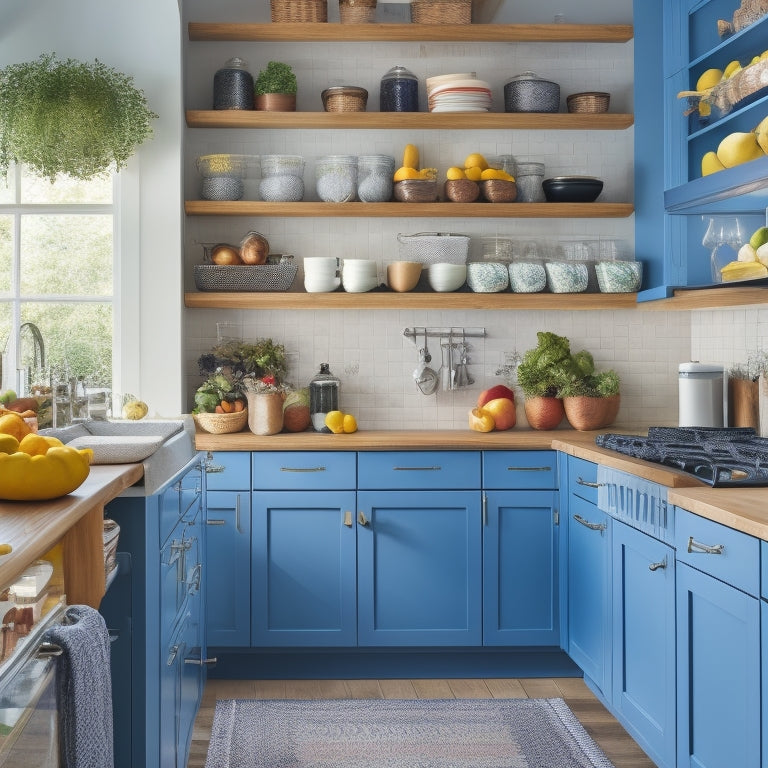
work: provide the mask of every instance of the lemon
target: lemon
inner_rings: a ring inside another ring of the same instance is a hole
[[[482,172],[481,168],[477,166],[466,168],[465,172],[466,178],[476,181],[481,180]]]
[[[125,404],[122,409],[122,417],[129,420],[139,420],[145,417],[148,412],[148,408],[147,404],[139,400],[133,400],[126,403]]]
[[[476,167],[480,168],[481,171],[485,170],[489,167],[487,162],[483,155],[479,153],[470,153],[465,160],[464,165],[465,169]]]
[[[416,179],[420,178],[419,171],[413,168],[404,166],[396,170],[394,174],[393,178],[394,182],[412,179]]]
[[[420,160],[418,148],[412,144],[407,144],[404,150],[402,167],[418,169]]]
[[[20,442],[18,446],[18,451],[33,456],[45,455],[50,447],[51,447],[45,437],[34,432],[25,436]]]
[[[741,63],[737,60],[733,60],[728,64],[723,72],[722,80],[723,79],[727,80],[739,71],[742,67]]]
[[[463,169],[454,166],[448,169],[446,173],[446,178],[450,180],[455,180],[467,178]]]
[[[350,414],[346,414],[343,416],[343,420],[342,424],[344,433],[352,433],[356,432],[358,427],[356,420],[354,416]]]
[[[706,176],[724,169],[725,167],[718,157],[716,152],[712,151],[708,151],[702,158],[701,164],[702,168],[702,176]]]
[[[9,434],[0,434],[0,453],[12,454],[18,451],[19,447],[19,442],[17,438]]]
[[[696,84],[696,91],[706,91],[718,84],[722,79],[724,74],[722,70],[716,68],[712,68],[705,71],[699,78]]]
[[[333,434],[339,434],[343,432],[344,418],[343,412],[336,410],[327,413],[325,417],[325,425]]]
[[[716,152],[717,157],[727,169],[756,159],[765,155],[757,139],[757,135],[753,132],[734,132],[725,137],[720,143]]]

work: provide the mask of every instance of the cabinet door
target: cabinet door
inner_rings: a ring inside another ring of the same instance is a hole
[[[675,551],[667,545],[618,521],[613,521],[612,531],[613,605],[612,637],[613,641],[613,686],[612,705],[632,735],[659,766],[674,767],[675,755]]]
[[[596,507],[579,497],[571,496],[569,502],[567,558],[568,610],[568,628],[569,632],[568,653],[573,660],[598,687],[606,698],[610,698],[610,633],[611,617],[610,594],[610,518]]]
[[[252,616],[251,637],[253,646],[352,646],[356,644],[356,532],[354,523],[355,491],[259,491],[252,495]]]
[[[557,549],[558,527],[555,523],[557,491],[488,491],[484,497],[483,530],[483,645],[559,645]]]
[[[361,646],[468,646],[481,644],[481,524],[479,491],[360,491],[358,495],[358,641]]]
[[[250,645],[251,532],[250,492],[209,491],[207,495],[207,566],[206,570],[207,642],[209,646],[246,647]]]
[[[677,733],[677,768],[719,768],[726,766],[757,768],[760,764],[760,627],[759,600],[684,564],[677,563]]]

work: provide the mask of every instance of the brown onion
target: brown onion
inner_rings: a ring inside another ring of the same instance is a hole
[[[258,265],[266,263],[269,250],[269,243],[263,235],[255,232],[249,232],[243,240],[240,249],[240,257],[245,264]]]
[[[237,248],[227,244],[217,244],[212,250],[211,255],[211,259],[214,264],[221,265],[238,265],[243,263]]]

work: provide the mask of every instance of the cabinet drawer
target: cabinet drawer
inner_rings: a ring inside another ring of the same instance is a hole
[[[204,463],[208,490],[250,490],[251,486],[251,454],[247,451],[234,451],[230,452],[208,452]]]
[[[354,452],[287,451],[283,452],[253,452],[252,457],[253,490],[304,490],[327,489],[354,489],[356,480],[356,456]]]
[[[493,451],[483,453],[483,487],[489,489],[557,489],[557,459],[555,451]]]
[[[598,466],[596,463],[575,457],[568,457],[568,486],[569,493],[597,505],[598,501],[597,470]]]
[[[760,541],[761,553],[761,598],[768,600],[768,542],[764,541]]]
[[[760,562],[759,539],[676,507],[675,540],[677,560],[685,563],[716,578],[755,596],[759,595]]]
[[[480,489],[481,471],[480,451],[428,451],[410,452],[396,451],[361,453],[358,458],[358,489]]]

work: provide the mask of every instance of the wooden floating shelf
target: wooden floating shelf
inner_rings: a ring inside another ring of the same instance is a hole
[[[626,218],[633,214],[634,206],[630,203],[457,203],[447,202],[423,203],[355,203],[298,202],[290,203],[251,201],[194,201],[185,201],[185,214],[195,216],[255,216],[276,218],[285,217],[402,218],[438,218],[442,217],[485,218]]]
[[[521,42],[558,42],[625,43],[633,38],[633,27],[629,25],[575,24],[483,24],[439,25],[375,23],[366,24],[313,23],[277,24],[189,22],[188,34],[190,41],[297,42],[364,42],[375,41],[452,42],[472,41],[508,43]]]
[[[187,126],[192,128],[275,129],[323,129],[452,130],[479,130],[486,129],[523,130],[538,129],[561,130],[624,130],[634,125],[634,115],[625,113],[497,113],[367,112],[281,112],[246,110],[187,110],[186,115]]]
[[[378,309],[390,310],[409,309],[492,310],[572,310],[637,309],[636,293],[610,294],[599,293],[565,294],[539,293],[535,294],[453,292],[447,293],[374,291],[365,293],[330,292],[326,293],[284,292],[191,292],[185,294],[185,306],[189,308],[246,309]]]
[[[649,308],[664,310],[690,310],[720,308],[734,306],[744,306],[752,304],[762,304],[768,302],[768,286],[760,287],[728,287],[700,289],[675,289],[671,298],[656,300],[648,303],[655,305]],[[642,302],[639,306],[643,306]]]

